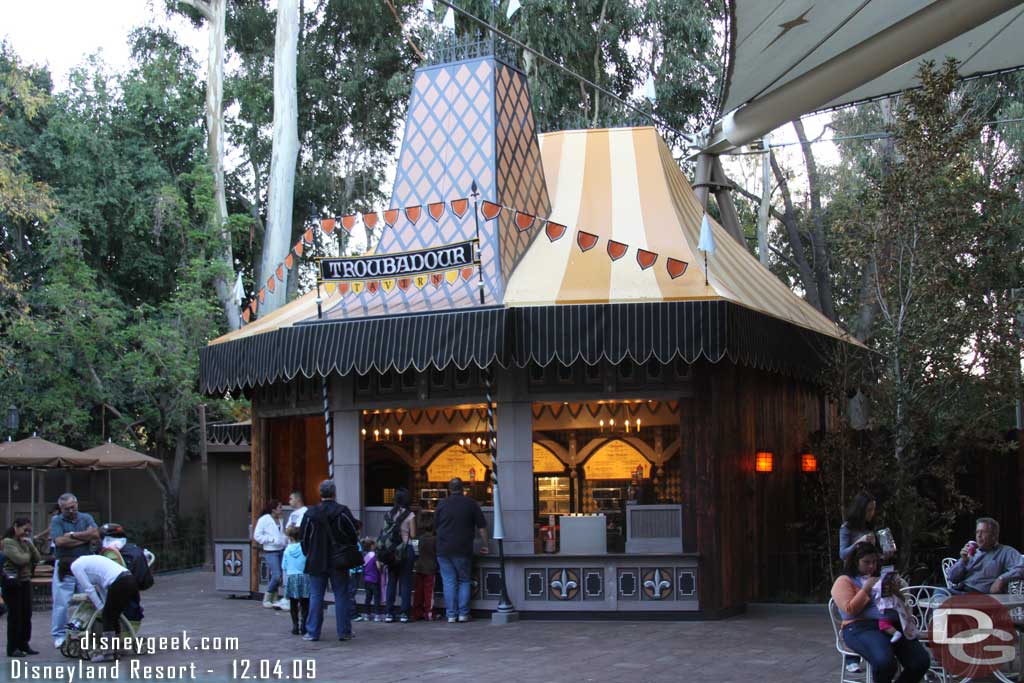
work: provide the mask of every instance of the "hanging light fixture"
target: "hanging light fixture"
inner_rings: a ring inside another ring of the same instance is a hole
[[[759,473],[771,473],[773,470],[773,453],[769,451],[760,451],[756,453],[755,462],[755,471]]]

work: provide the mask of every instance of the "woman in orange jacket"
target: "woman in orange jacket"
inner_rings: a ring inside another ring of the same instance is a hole
[[[917,683],[923,679],[930,666],[930,654],[918,640],[903,638],[893,643],[888,635],[879,629],[879,620],[887,619],[891,623],[899,623],[899,615],[882,611],[874,603],[871,593],[873,586],[879,579],[880,552],[873,544],[866,542],[855,543],[846,560],[843,573],[837,578],[830,592],[843,619],[842,636],[847,647],[862,656],[871,666],[875,683],[892,683],[897,671],[897,661],[903,668],[896,683]]]

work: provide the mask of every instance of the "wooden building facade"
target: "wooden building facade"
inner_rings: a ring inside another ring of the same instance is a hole
[[[711,220],[708,225],[718,245],[706,262],[698,248],[704,211],[655,129],[632,128],[535,134],[525,76],[510,59],[486,54],[456,62],[425,66],[417,70],[391,207],[442,207],[417,221],[409,211],[387,211],[377,254],[396,254],[479,238],[479,272],[435,274],[419,283],[385,281],[309,294],[210,344],[200,356],[204,392],[244,394],[252,400],[251,493],[254,516],[266,499],[301,489],[312,503],[320,480],[333,475],[340,499],[364,522],[364,534],[375,535],[397,488],[409,488],[420,514],[429,516],[450,477],[459,475],[492,521],[492,466],[488,447],[487,398],[494,409],[508,591],[518,610],[537,615],[575,613],[713,618],[736,612],[749,600],[773,591],[768,554],[796,551],[802,457],[813,433],[828,428],[827,405],[817,382],[837,343],[848,343],[839,329],[786,287]],[[495,609],[501,588],[496,557],[480,556],[474,570],[474,608]],[[758,454],[771,457],[770,472],[756,473]],[[466,201],[473,186],[490,207]]]

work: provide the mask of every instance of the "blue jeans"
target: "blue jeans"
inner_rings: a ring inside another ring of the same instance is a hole
[[[339,638],[352,633],[348,591],[349,581],[348,571],[332,571],[327,575],[310,575],[310,601],[309,612],[306,624],[306,632],[315,640],[319,640],[323,622],[324,598],[329,580],[333,592],[336,618],[336,632]]]
[[[274,593],[281,587],[282,581],[282,570],[281,566],[283,554],[283,551],[263,551],[263,555],[270,573],[270,579],[266,589],[268,593]]]
[[[385,613],[395,615],[394,608],[396,593],[400,590],[401,594],[400,613],[404,615],[410,615],[414,575],[414,564],[416,556],[410,545],[404,560],[398,567],[391,568],[388,574],[388,579],[386,596]]]
[[[438,562],[442,578],[443,590],[446,607],[446,617],[455,618],[459,616],[468,616],[470,612],[471,582],[470,578],[471,574],[472,556],[438,556]]]
[[[929,668],[931,661],[929,653],[921,643],[904,637],[895,643],[891,643],[889,635],[879,630],[877,620],[866,619],[853,622],[843,628],[842,635],[845,643],[849,648],[863,657],[871,667],[875,683],[891,683],[897,671],[897,660],[903,669],[896,683],[917,683],[923,679]]]
[[[76,580],[74,575],[70,574],[62,580],[58,579],[59,574],[57,565],[55,561],[51,588],[52,598],[51,635],[54,640],[66,638],[66,627],[69,617],[69,604],[73,595],[76,591]]]

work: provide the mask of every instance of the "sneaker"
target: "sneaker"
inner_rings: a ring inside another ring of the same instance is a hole
[[[384,619],[384,623],[393,623],[394,619],[393,615],[388,614]]]
[[[353,633],[342,635],[338,640],[343,642],[353,640],[355,636],[354,635]]]
[[[460,615],[458,618],[458,622],[463,623],[471,621],[471,616],[469,615]]]
[[[290,611],[290,600],[286,598],[282,598],[276,602],[272,605],[274,609],[286,611]]]
[[[383,620],[383,616],[378,614],[379,615],[374,615],[372,621],[376,623],[382,623],[384,619]]]
[[[351,618],[352,623],[353,622],[359,622],[364,621],[364,617],[361,615],[359,615],[358,614]]]
[[[410,620],[408,616],[404,614],[402,614],[399,619],[400,623],[408,623]]]
[[[60,649],[66,640],[63,638],[58,638],[53,640],[53,645],[55,649]]]
[[[100,663],[114,661],[116,656],[112,653],[106,652],[108,653],[100,653],[94,654],[91,658],[91,663]]]
[[[455,617],[447,617],[447,623],[452,624],[457,623],[457,618]]]
[[[852,674],[861,673],[861,668],[859,662],[852,661],[847,663],[845,668],[847,672]]]
[[[311,642],[315,642],[319,640],[319,638],[314,637],[310,634],[306,634],[301,637],[303,641]]]

